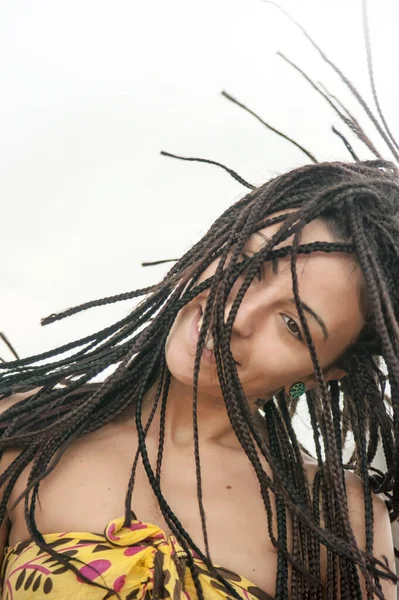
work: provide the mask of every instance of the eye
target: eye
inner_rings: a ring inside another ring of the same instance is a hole
[[[281,314],[282,318],[284,321],[289,332],[298,339],[302,341],[303,341],[303,337],[300,329],[298,325],[295,320],[288,316]]]
[[[261,281],[263,277],[263,269],[261,264],[258,268],[257,273],[256,271],[256,276],[259,281]],[[242,257],[245,259],[251,258],[249,256],[244,253],[241,253],[241,257]]]

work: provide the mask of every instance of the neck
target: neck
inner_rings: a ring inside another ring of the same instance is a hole
[[[182,448],[192,446],[194,437],[193,428],[193,387],[182,384],[172,377],[169,389],[166,409],[165,428],[165,439],[174,446]],[[197,418],[199,439],[203,443],[222,445],[236,448],[240,446],[228,417],[227,410],[222,396],[198,391],[197,398]],[[152,409],[158,383],[156,383],[148,392],[144,400],[142,418],[144,428]],[[149,430],[148,436],[159,439],[160,417],[160,408],[158,407],[156,414]],[[253,404],[251,411],[258,427],[263,428],[262,434],[266,437],[266,427],[264,421],[260,416],[257,405]]]

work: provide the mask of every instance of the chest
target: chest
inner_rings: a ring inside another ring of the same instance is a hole
[[[229,449],[214,450],[201,447],[202,495],[206,527],[212,562],[243,576],[273,596],[277,564],[277,556],[269,538],[265,510],[256,477],[245,456]],[[125,438],[121,435],[105,438],[79,441],[69,448],[54,471],[40,485],[36,516],[37,528],[43,533],[74,531],[102,533],[108,522],[124,514],[125,498],[137,444],[133,437]],[[196,545],[205,553],[205,546],[198,500],[198,491],[194,453],[192,447],[178,453],[165,446],[160,476],[161,492],[173,512]],[[159,500],[150,485],[141,458],[137,467],[131,507],[139,520],[156,524],[167,533],[171,533],[159,506]],[[30,538],[24,518],[23,502],[9,513],[12,524],[9,541],[10,545]],[[29,466],[20,477],[9,502],[9,507],[25,488],[29,471]],[[157,462],[157,448],[149,445],[149,461],[155,472]]]

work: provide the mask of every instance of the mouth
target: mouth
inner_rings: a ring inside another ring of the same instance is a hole
[[[214,341],[212,336],[208,330],[201,358],[206,361],[216,363],[216,361],[213,348],[214,348]],[[203,320],[203,310],[202,306],[199,306],[193,320],[192,333],[192,337],[196,347],[198,343],[199,334],[202,326]],[[241,364],[236,361],[233,356],[234,363],[239,366]]]

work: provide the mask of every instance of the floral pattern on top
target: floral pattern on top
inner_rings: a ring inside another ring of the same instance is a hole
[[[109,599],[134,600],[197,600],[197,594],[190,570],[187,565],[187,554],[173,535],[167,536],[159,527],[134,519],[128,526],[124,526],[124,518],[118,518],[108,524],[103,534],[76,532],[48,534],[43,535],[45,542],[58,552],[71,559],[79,574],[77,574],[44,551],[34,541],[22,542],[6,548],[1,573],[1,600],[37,600],[49,597],[56,600],[65,600],[72,597],[76,600],[105,600]],[[230,600],[232,596],[230,590],[211,574],[202,560],[192,552],[194,564],[206,600]],[[233,572],[215,565],[216,572],[223,577],[243,600],[272,600],[270,596],[245,578]],[[81,576],[103,587],[89,585]]]

